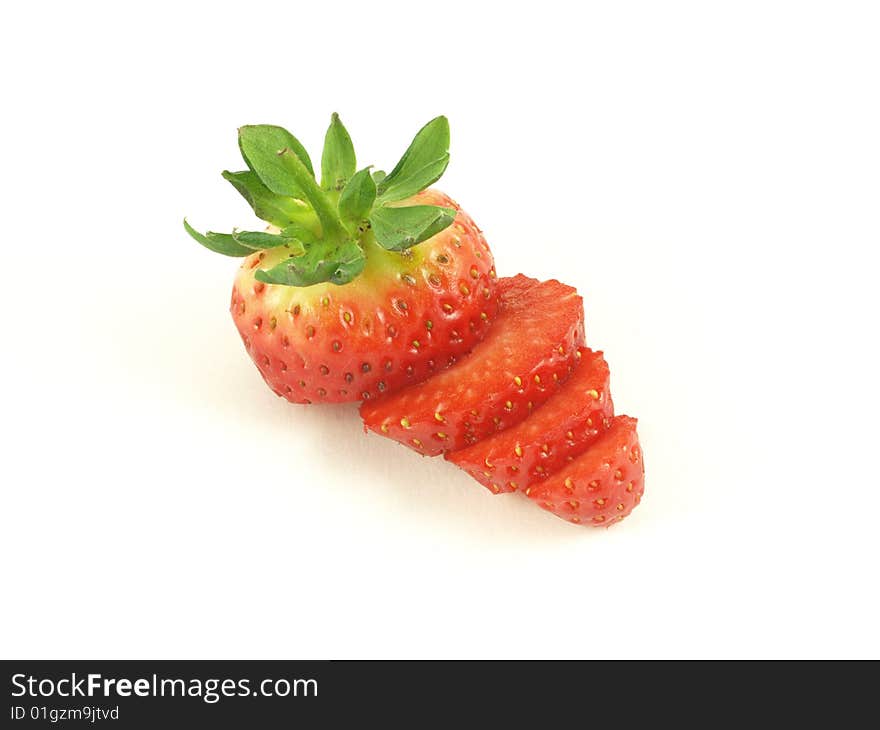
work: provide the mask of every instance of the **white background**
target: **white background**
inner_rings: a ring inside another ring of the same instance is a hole
[[[6,4],[2,11],[3,140],[2,449],[0,652],[5,658],[672,657],[880,657],[878,625],[877,328],[877,251],[880,244],[880,26],[871,2],[451,3],[154,3]],[[441,184],[484,228],[501,274],[559,278],[579,288],[586,300],[588,341],[607,354],[618,411],[639,417],[648,470],[645,500],[625,523],[606,531],[571,527],[515,495],[495,497],[443,460],[428,460],[362,431],[354,407],[297,407],[272,395],[245,354],[226,309],[236,262],[202,251],[181,229],[184,214],[200,229],[255,225],[246,205],[218,173],[239,167],[235,128],[246,123],[280,123],[292,129],[317,157],[330,112],[340,111],[364,164],[392,165],[418,127],[441,112],[452,121],[452,163]]]

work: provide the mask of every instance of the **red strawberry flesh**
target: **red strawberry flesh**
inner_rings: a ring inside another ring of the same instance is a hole
[[[619,416],[612,419],[611,425],[583,454],[548,478],[526,489],[525,494],[543,508],[573,523],[594,526],[608,526],[625,518],[640,501],[644,491],[644,463],[636,429],[637,420],[627,416]]]
[[[516,491],[541,481],[557,471],[585,451],[607,428],[613,415],[613,405],[609,388],[609,368],[601,353],[582,348],[580,364],[556,394],[519,424],[482,440],[464,449],[447,453],[446,458],[465,470],[478,481],[495,493]]]
[[[360,408],[366,428],[396,440],[423,454],[434,455],[464,447],[519,423],[555,393],[573,370],[580,356],[579,347],[584,344],[583,303],[575,289],[554,280],[543,282],[520,275],[498,280],[499,308],[495,322],[484,340],[466,357],[426,381],[379,399],[366,401]]]

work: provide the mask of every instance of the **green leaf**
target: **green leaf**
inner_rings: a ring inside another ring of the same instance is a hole
[[[268,189],[254,172],[249,170],[238,172],[224,171],[222,174],[248,202],[258,217],[272,224],[282,228],[297,220],[302,219],[304,214],[308,214],[308,208],[302,203],[291,197],[277,195]]]
[[[285,227],[281,231],[281,235],[290,238],[294,238],[306,244],[311,244],[316,243],[319,239],[312,230],[301,225],[295,223]]]
[[[314,173],[310,159],[305,149],[295,137],[282,127],[270,125],[250,125],[239,128],[239,145],[243,156],[249,167],[269,190],[275,194],[303,198],[303,190],[301,182],[291,175],[288,168],[281,159],[281,153],[285,150],[291,151],[302,163],[313,179]]]
[[[374,210],[369,219],[377,242],[386,250],[402,251],[424,241],[448,227],[455,219],[456,213],[455,209],[426,205],[392,208],[383,207]]]
[[[353,175],[343,189],[338,202],[339,212],[343,219],[352,223],[356,223],[367,217],[375,201],[376,195],[376,186],[368,168],[364,168]]]
[[[372,173],[372,177],[375,183],[378,185],[382,182],[387,175],[385,171],[381,170],[377,170]]]
[[[338,114],[333,112],[330,125],[326,133],[321,163],[321,185],[326,190],[341,190],[348,179],[354,174],[356,167],[356,159],[353,145],[350,136],[340,120]]]
[[[192,238],[210,250],[225,255],[235,257],[243,257],[249,255],[254,252],[254,249],[236,242],[232,235],[210,232],[202,234],[191,227],[184,218],[183,224],[186,231]]]
[[[384,202],[401,200],[416,194],[438,180],[442,175],[448,165],[450,136],[448,120],[443,115],[431,121],[420,130],[396,166],[378,185],[379,198]]]
[[[359,245],[353,241],[346,241],[336,247],[324,247],[320,245],[309,246],[303,255],[289,257],[268,270],[257,270],[254,275],[257,280],[266,283],[293,286],[310,286],[317,283],[328,282],[339,285],[348,283],[361,273],[366,261],[365,256]]]
[[[254,250],[264,250],[281,246],[285,246],[291,249],[291,252],[298,255],[304,253],[305,247],[302,242],[293,237],[265,232],[234,231],[232,235],[235,242],[253,249]]]

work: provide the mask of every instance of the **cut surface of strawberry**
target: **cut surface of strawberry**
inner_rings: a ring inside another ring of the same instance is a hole
[[[608,526],[625,518],[640,501],[644,491],[644,462],[636,430],[637,419],[626,416],[613,417],[610,427],[583,454],[546,479],[525,489],[524,493],[541,507],[573,523],[594,526]]]
[[[478,481],[495,493],[510,492],[526,488],[547,478],[581,454],[608,428],[614,410],[609,387],[609,369],[602,354],[582,347],[580,363],[558,392],[520,423],[461,450],[448,452],[446,458],[466,471]]]
[[[584,344],[583,303],[575,289],[554,280],[541,282],[522,275],[498,280],[499,307],[495,322],[483,342],[452,366],[421,383],[381,398],[363,402],[361,412],[366,428],[396,440],[425,455],[434,455],[464,447],[519,423],[555,393],[572,372],[581,356],[580,347]]]

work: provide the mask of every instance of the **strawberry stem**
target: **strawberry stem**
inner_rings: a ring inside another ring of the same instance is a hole
[[[330,200],[326,193],[320,188],[314,178],[297,155],[287,148],[280,150],[279,155],[288,171],[300,187],[303,193],[315,212],[321,224],[324,239],[338,243],[348,237],[348,233],[343,224],[336,207]]]

